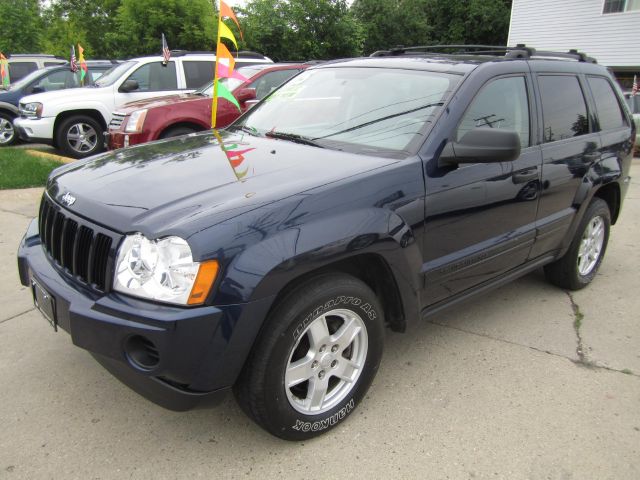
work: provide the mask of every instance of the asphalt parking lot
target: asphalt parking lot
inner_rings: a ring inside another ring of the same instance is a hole
[[[84,351],[73,346],[66,332],[55,333],[33,307],[30,292],[19,284],[15,258],[17,246],[31,217],[36,215],[41,189],[0,192],[0,479],[243,478],[353,478],[514,479],[555,480],[599,479],[640,479],[640,161],[634,159],[633,178],[618,225],[614,226],[604,264],[590,288],[570,294],[547,284],[539,271],[416,326],[408,335],[388,333],[382,367],[366,399],[346,422],[322,437],[305,443],[288,443],[270,436],[246,418],[230,397],[217,408],[174,413],[155,406],[120,384]]]

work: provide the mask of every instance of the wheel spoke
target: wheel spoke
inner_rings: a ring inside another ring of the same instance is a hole
[[[310,383],[307,397],[310,410],[316,410],[321,409],[327,392],[328,384],[328,377],[322,380],[314,376]]]
[[[292,387],[310,379],[313,375],[313,372],[311,368],[313,357],[308,356],[290,364],[287,369],[285,375],[285,382],[288,388]]]
[[[329,337],[329,333],[327,325],[325,316],[321,316],[314,320],[310,326],[308,331],[311,348],[316,352],[322,344],[327,342]]]
[[[347,382],[352,382],[361,367],[353,361],[346,359],[341,359],[339,365],[338,369],[333,373],[333,375]]]
[[[334,342],[339,344],[342,350],[346,349],[350,345],[361,330],[361,328],[358,323],[354,318],[348,318],[345,322],[336,333],[332,336],[331,340]]]

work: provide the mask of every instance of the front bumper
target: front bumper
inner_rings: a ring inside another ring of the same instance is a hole
[[[13,123],[21,139],[25,141],[50,144],[53,142],[53,135],[55,119],[54,117],[43,117],[39,119],[35,118],[29,118],[17,117]]]
[[[74,344],[87,350],[116,377],[141,395],[162,406],[174,410],[187,410],[204,400],[217,401],[234,383],[241,370],[272,300],[271,297],[251,303],[219,307],[209,306],[186,308],[156,304],[116,293],[102,294],[81,284],[52,264],[52,260],[42,249],[35,219],[30,225],[18,251],[18,264],[21,283],[31,287],[33,279],[46,290],[54,300],[54,314],[58,326],[70,334]],[[153,344],[159,361],[151,367],[142,367],[131,353],[132,340],[141,338]]]

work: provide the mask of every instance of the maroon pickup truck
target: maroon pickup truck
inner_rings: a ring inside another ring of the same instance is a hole
[[[212,92],[214,86],[210,83],[193,93],[167,96],[133,102],[124,105],[114,112],[109,126],[108,139],[108,146],[111,150],[165,138],[172,137],[209,129],[211,124]],[[220,98],[218,104],[217,127],[226,127],[248,108],[247,101],[256,99],[260,100],[274,89],[308,66],[308,64],[289,64],[254,65],[240,68],[236,70],[248,80],[243,81],[234,78],[222,80],[238,101],[242,109],[242,113],[228,100]]]

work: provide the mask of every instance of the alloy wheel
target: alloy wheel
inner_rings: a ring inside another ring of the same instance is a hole
[[[12,122],[8,119],[0,117],[0,145],[6,145],[10,144],[13,140],[15,135],[15,131]]]
[[[76,123],[70,127],[67,133],[67,139],[70,147],[75,151],[79,153],[84,153],[92,151],[96,147],[98,139],[97,133],[91,125],[84,123]]]
[[[605,226],[604,221],[599,215],[591,219],[587,225],[581,239],[577,260],[578,264],[578,271],[580,275],[585,276],[589,274],[597,264],[601,254],[605,236]]]

